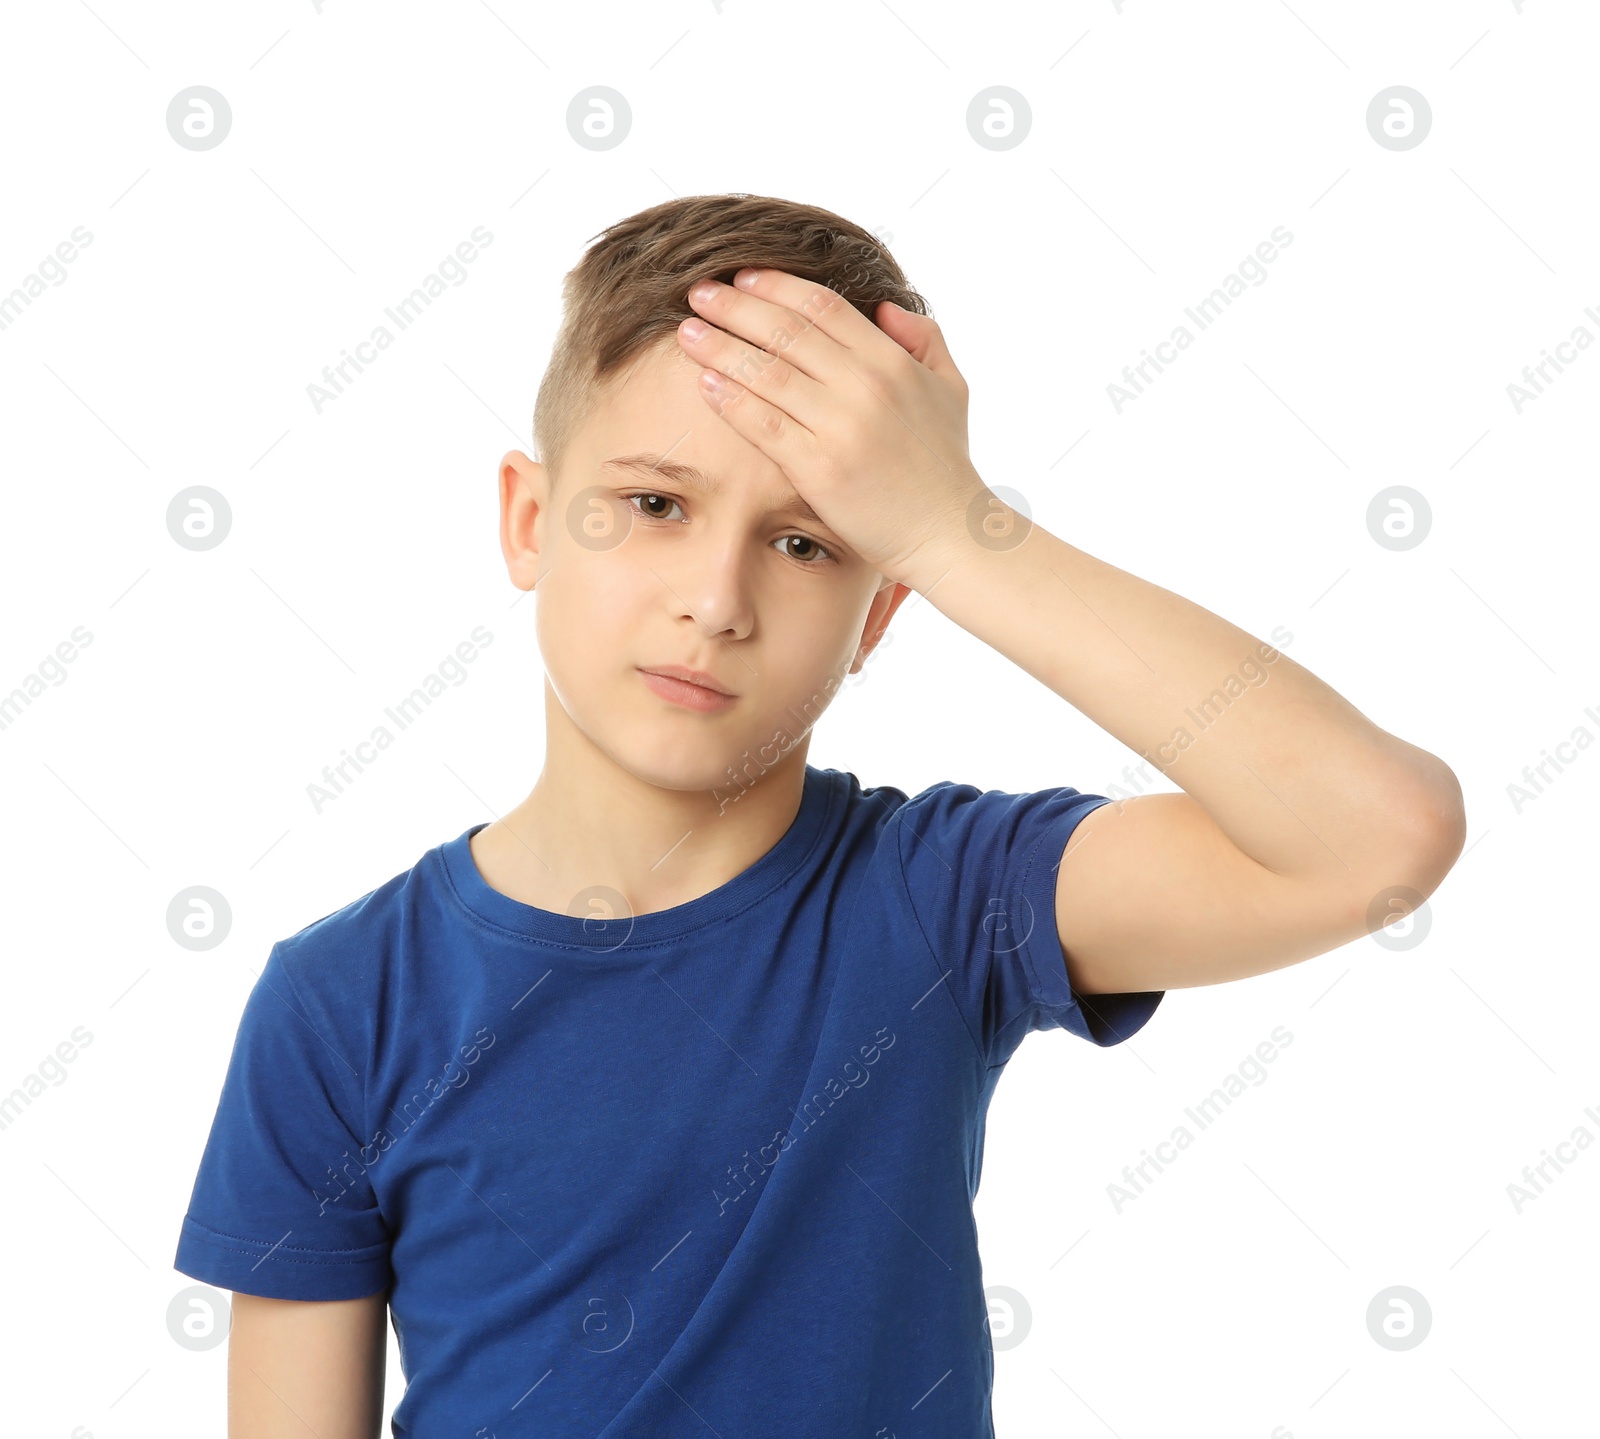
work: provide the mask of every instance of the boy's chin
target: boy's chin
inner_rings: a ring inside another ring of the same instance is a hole
[[[792,765],[804,736],[797,734],[792,717],[774,713],[767,722],[741,723],[736,731],[723,727],[719,717],[685,715],[680,723],[664,724],[658,715],[628,729],[610,728],[605,746],[616,762],[640,780],[661,789],[685,793],[717,793],[746,790],[772,772]]]

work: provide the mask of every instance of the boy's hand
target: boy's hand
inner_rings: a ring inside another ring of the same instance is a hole
[[[799,493],[846,544],[882,575],[917,589],[938,578],[940,555],[965,540],[973,501],[988,490],[967,456],[967,388],[934,321],[883,300],[872,322],[833,289],[776,269],[743,270],[735,276],[735,288],[710,280],[690,291],[689,304],[710,325],[697,338],[689,332],[702,321],[687,318],[677,331],[681,348],[703,366],[700,392],[720,416],[783,469]]]

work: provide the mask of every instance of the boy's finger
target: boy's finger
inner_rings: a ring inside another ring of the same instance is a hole
[[[876,317],[880,328],[909,354],[936,374],[951,380],[965,390],[966,383],[953,359],[937,324],[931,317],[917,314],[885,300],[876,307]]]
[[[751,294],[716,281],[702,282],[688,292],[688,303],[698,316],[772,355],[780,355],[795,368],[819,383],[835,383],[844,373],[849,358],[845,348],[833,339],[817,320],[788,308],[773,298]],[[833,307],[829,301],[814,301],[813,309]],[[821,289],[823,295],[834,295],[823,287],[808,286],[807,290]],[[832,302],[852,308],[834,296]]]
[[[822,383],[791,364],[788,354],[778,355],[756,348],[710,323],[698,337],[688,334],[696,322],[688,320],[681,323],[678,332],[679,344],[692,359],[738,383],[745,390],[755,392],[801,423],[816,429],[825,411],[828,395]]]
[[[793,417],[745,387],[713,371],[702,372],[699,388],[702,396],[716,413],[792,478],[798,465],[814,444],[815,436]]]

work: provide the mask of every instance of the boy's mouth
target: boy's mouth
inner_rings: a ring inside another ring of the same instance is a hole
[[[733,704],[737,697],[728,692],[710,675],[676,666],[664,666],[656,669],[638,668],[648,687],[668,701],[702,712],[721,710]]]
[[[700,687],[729,698],[736,697],[724,685],[713,676],[707,673],[674,665],[664,665],[652,667],[641,667],[642,672],[677,680]]]

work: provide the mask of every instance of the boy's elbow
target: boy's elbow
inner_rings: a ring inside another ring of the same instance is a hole
[[[1463,792],[1457,776],[1445,762],[1430,754],[1427,779],[1407,806],[1404,824],[1408,834],[1406,882],[1426,897],[1436,889],[1461,855],[1466,842],[1467,826]]]

